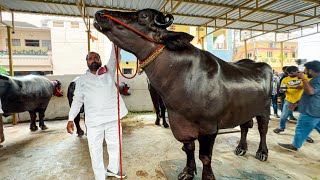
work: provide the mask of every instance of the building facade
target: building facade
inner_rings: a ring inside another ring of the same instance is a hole
[[[33,25],[23,22],[15,22],[15,32],[12,37],[13,62],[15,75],[38,74],[44,75],[47,74],[52,74],[53,69],[52,54],[51,38],[50,29],[46,28],[39,28]],[[8,41],[7,32],[7,28],[4,26],[0,26],[0,65],[7,71],[9,71]]]
[[[245,47],[243,42],[239,43],[234,50],[234,55],[231,61],[237,61],[241,59],[248,58],[258,62],[265,62],[269,64],[272,68],[278,72],[282,72],[282,66],[290,66],[294,65],[297,66],[296,60],[298,59],[298,41],[289,41],[283,43],[283,63],[281,63],[281,47],[280,43],[275,43],[273,37],[269,36],[263,36],[258,38],[247,40],[247,57],[245,51]]]

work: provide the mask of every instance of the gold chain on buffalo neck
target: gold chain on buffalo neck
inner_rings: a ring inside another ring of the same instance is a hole
[[[144,70],[144,68],[150,64],[153,60],[157,58],[160,53],[162,53],[162,52],[165,47],[163,44],[162,46],[153,52],[153,54],[151,54],[144,62],[139,65],[139,69],[138,73],[141,74]]]

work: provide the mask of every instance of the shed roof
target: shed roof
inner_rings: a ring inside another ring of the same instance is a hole
[[[152,8],[164,12],[173,14],[175,18],[174,24],[196,26],[202,26],[215,28],[214,31],[224,28],[230,29],[251,30],[267,32],[288,32],[295,29],[299,29],[320,23],[320,0],[104,0],[27,0],[0,0],[0,7],[15,12],[35,13],[82,17],[86,16],[93,17],[96,11],[103,9],[129,11],[135,11],[147,8]]]

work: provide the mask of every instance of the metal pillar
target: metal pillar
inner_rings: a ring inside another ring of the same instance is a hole
[[[11,32],[12,28],[9,26],[7,26],[7,31],[8,43],[8,47],[9,63],[10,75],[13,76],[14,76],[13,64],[13,60],[12,45],[12,37]],[[15,125],[17,124],[16,117],[14,113],[12,116],[12,124]]]
[[[283,42],[281,42],[280,45],[281,50],[280,55],[281,69],[283,68],[284,55],[283,52]]]
[[[87,33],[88,43],[88,55],[90,52],[90,31],[88,29]]]
[[[244,40],[244,46],[245,58],[248,58],[247,47],[247,40]]]
[[[201,47],[203,51],[204,49],[204,37],[202,37],[201,40]]]

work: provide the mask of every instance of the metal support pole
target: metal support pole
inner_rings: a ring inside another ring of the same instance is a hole
[[[87,43],[88,47],[88,55],[90,52],[90,31],[88,29],[87,33],[88,43],[87,41],[88,45]]]
[[[12,28],[9,26],[7,26],[7,31],[8,43],[8,47],[9,63],[10,75],[13,76],[14,76],[13,63],[13,59],[12,44],[12,36],[11,32]],[[16,117],[14,113],[12,116],[12,124],[15,125],[17,124]]]
[[[247,40],[244,40],[244,46],[245,58],[248,58],[247,47]]]
[[[204,49],[204,37],[202,37],[201,40],[201,47],[203,51]]]
[[[281,42],[280,45],[281,50],[280,55],[281,69],[283,68],[284,55],[283,52],[283,42]]]

